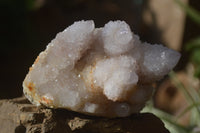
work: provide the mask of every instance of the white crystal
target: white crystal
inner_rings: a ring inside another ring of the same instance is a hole
[[[114,57],[110,59],[108,59],[102,60],[97,62],[96,67],[94,71],[94,78],[96,81],[96,85],[99,87],[103,88],[103,91],[105,95],[106,95],[108,99],[115,101],[122,99],[125,99],[127,94],[126,94],[133,86],[137,84],[138,80],[138,77],[136,73],[135,74],[136,68],[136,62],[133,57],[129,56],[121,56],[117,57]]]
[[[102,31],[102,37],[104,48],[106,53],[112,55],[119,55],[124,53],[128,51],[133,48],[134,44],[132,43],[133,39],[132,33],[128,24],[127,24],[123,21],[110,21],[110,22],[106,24]]]
[[[178,52],[157,44],[153,45],[141,42],[138,36],[131,32],[130,27],[123,21],[111,21],[102,28],[95,28],[93,21],[79,21],[70,26],[63,31],[57,34],[56,38],[51,41],[47,46],[46,50],[40,53],[38,57],[32,66],[23,83],[24,92],[27,98],[33,103],[40,106],[42,104],[54,108],[63,108],[87,114],[100,116],[113,117],[117,116],[122,117],[138,112],[143,108],[146,102],[150,97],[153,90],[151,86],[152,82],[159,80],[169,72],[177,63],[180,57]]]

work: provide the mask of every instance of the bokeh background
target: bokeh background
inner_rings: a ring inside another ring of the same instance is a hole
[[[0,56],[1,60],[0,71],[0,81],[1,85],[0,90],[0,99],[18,97],[22,95],[22,82],[29,68],[38,54],[45,49],[46,45],[54,38],[56,34],[77,20],[85,20],[92,19],[95,21],[96,27],[101,27],[110,20],[124,20],[130,25],[132,30],[141,37],[141,40],[153,43],[161,43],[181,52],[182,47],[184,43],[200,34],[199,27],[189,19],[185,18],[184,12],[180,8],[173,0],[167,0],[163,1],[157,0],[1,0],[0,4],[1,20],[0,30],[1,36],[1,43],[0,41],[1,49]],[[197,10],[200,9],[200,4],[199,0],[191,0],[187,2]],[[179,68],[183,69],[188,60],[188,56],[182,56],[183,64],[179,62]]]
[[[0,0],[0,6],[1,21],[0,28],[1,37],[0,46],[1,50],[0,55],[0,99],[8,99],[22,96],[22,83],[29,68],[32,64],[37,56],[56,35],[56,34],[64,29],[75,21],[82,20],[94,20],[97,27],[101,27],[110,20],[124,20],[129,24],[133,32],[139,35],[142,40],[151,43],[163,44],[182,53],[182,57],[178,65],[176,66],[175,71],[179,80],[190,85],[195,84],[197,89],[200,89],[199,77],[193,78],[195,66],[191,58],[193,52],[185,50],[185,45],[193,39],[200,36],[200,25],[193,20],[195,19],[186,8],[178,2],[179,0]],[[168,77],[156,84],[157,90],[154,97],[154,104],[159,108],[171,114],[176,114],[185,105],[184,96],[180,96],[179,91],[171,82]],[[196,11],[200,11],[200,0],[180,0],[185,5],[189,6]],[[200,48],[198,47],[195,54],[195,60],[200,63]],[[200,22],[200,17],[196,17],[197,21]],[[200,38],[197,44],[200,47]]]

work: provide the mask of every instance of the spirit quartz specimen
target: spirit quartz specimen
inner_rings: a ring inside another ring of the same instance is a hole
[[[138,36],[131,32],[129,25],[122,21],[110,21],[101,28],[95,28],[93,21],[79,21],[66,28],[64,31],[57,34],[56,38],[49,43],[45,51],[41,52],[30,69],[23,83],[24,93],[27,98],[35,105],[44,105],[51,108],[63,108],[82,113],[92,115],[110,117],[123,117],[140,111],[145,106],[145,102],[151,97],[153,89],[150,84],[159,80],[165,75],[169,73],[172,68],[176,65],[180,57],[178,52],[157,44],[152,45],[148,43],[140,41]]]

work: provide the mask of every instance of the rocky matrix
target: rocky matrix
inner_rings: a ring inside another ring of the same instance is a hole
[[[66,28],[64,31],[57,34],[56,38],[51,41],[47,46],[46,50],[40,53],[36,60],[30,69],[23,83],[24,93],[27,98],[35,105],[44,105],[53,108],[63,108],[91,115],[111,117],[123,117],[140,111],[145,106],[145,102],[151,97],[153,89],[150,83],[160,80],[165,75],[169,73],[172,68],[176,65],[180,57],[179,53],[173,50],[167,48],[161,45],[156,44],[152,45],[148,43],[140,41],[138,36],[131,32],[129,25],[122,21],[110,21],[101,28],[95,28],[94,21],[79,21]]]

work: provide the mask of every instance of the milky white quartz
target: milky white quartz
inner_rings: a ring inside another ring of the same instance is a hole
[[[79,21],[66,28],[64,31],[57,34],[56,38],[51,41],[47,46],[46,50],[40,53],[36,60],[30,69],[23,83],[24,93],[27,98],[33,103],[37,105],[44,105],[53,108],[64,108],[75,111],[91,115],[111,117],[123,117],[138,112],[144,107],[145,103],[151,96],[153,89],[150,83],[160,80],[165,75],[169,73],[172,68],[176,65],[180,57],[179,53],[173,50],[167,48],[161,45],[156,44],[152,45],[148,43],[144,43],[140,41],[139,37],[132,32],[128,24],[123,21],[110,21],[101,28],[95,28],[94,21]]]

